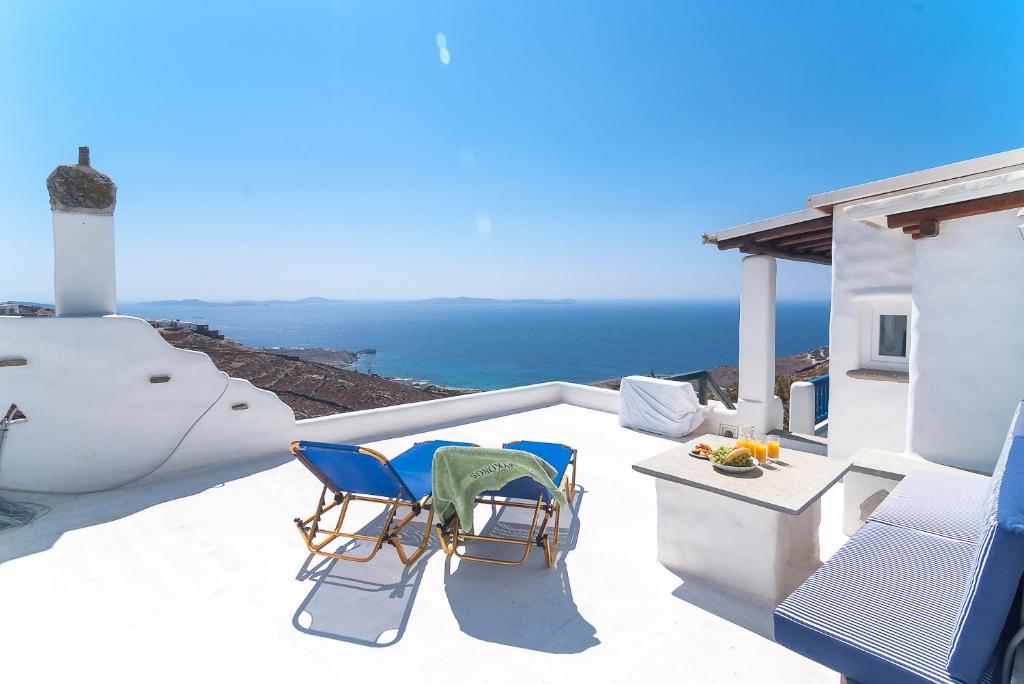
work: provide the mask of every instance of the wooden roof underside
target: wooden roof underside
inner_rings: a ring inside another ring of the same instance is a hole
[[[750,233],[717,241],[717,246],[721,250],[737,248],[742,252],[748,254],[764,254],[784,259],[828,265],[832,263],[832,215],[824,215],[812,219]]]
[[[942,221],[1024,207],[1024,191],[1013,191],[1005,193],[969,200],[941,205],[918,210],[887,215],[887,224],[889,228],[900,229],[914,239],[938,235],[938,223]]]

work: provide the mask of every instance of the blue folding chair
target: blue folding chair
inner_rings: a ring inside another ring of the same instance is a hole
[[[426,549],[432,525],[433,511],[429,503],[432,488],[431,469],[434,452],[444,446],[475,446],[469,443],[438,440],[418,443],[390,461],[377,451],[361,446],[302,441],[292,442],[291,453],[324,484],[315,513],[306,519],[296,518],[295,522],[310,552],[322,556],[346,561],[367,562],[375,556],[384,543],[393,544],[403,564],[409,565],[416,561]],[[353,500],[386,505],[386,516],[380,532],[377,536],[341,530],[349,505]],[[421,544],[409,555],[399,539],[400,532],[425,509],[429,510]],[[373,548],[364,556],[325,551],[324,547],[339,538],[370,542]],[[324,527],[322,517],[337,506],[340,511],[334,527]],[[409,512],[396,521],[399,509],[409,508]],[[328,502],[328,491],[334,496]]]
[[[544,550],[546,566],[551,567],[557,555],[560,519],[560,504],[552,498],[546,487],[529,477],[523,477],[509,482],[500,489],[482,492],[475,502],[515,508],[533,509],[533,516],[526,539],[495,535],[482,535],[460,533],[457,515],[438,524],[437,531],[443,549],[446,555],[472,561],[498,565],[519,566],[526,562],[533,547],[538,546]],[[575,495],[577,451],[570,446],[554,443],[518,440],[504,444],[503,448],[528,452],[544,460],[556,470],[552,480],[561,489],[565,490],[566,498],[571,503]],[[508,560],[468,554],[459,550],[459,544],[467,541],[481,541],[524,546],[522,556],[517,560]],[[554,517],[554,530],[548,534],[548,524]],[[499,505],[498,499],[504,499]]]

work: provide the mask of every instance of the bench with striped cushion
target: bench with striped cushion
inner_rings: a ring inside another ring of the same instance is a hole
[[[895,526],[938,535],[976,544],[983,523],[991,486],[989,478],[969,473],[919,470],[910,473],[901,481],[870,516],[869,520]]]
[[[975,547],[971,544],[870,521],[824,565],[777,608],[774,620],[776,641],[859,682],[882,682],[894,684],[952,683],[945,666],[964,587],[969,576]]]
[[[1024,573],[1024,412],[1018,408],[992,478],[976,479],[922,471],[906,478],[860,530],[837,553],[776,609],[774,619],[776,641],[863,684],[952,684],[986,684],[993,681],[1001,656],[1001,643],[1018,624],[1011,613]]]
[[[948,670],[955,678],[967,682],[976,681],[1006,629],[1024,570],[1024,412],[1021,403],[992,478],[992,487],[977,551],[964,595],[956,630],[949,652]]]

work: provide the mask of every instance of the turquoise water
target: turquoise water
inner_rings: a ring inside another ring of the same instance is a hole
[[[122,304],[121,313],[149,318],[170,318],[207,323],[238,342],[255,347],[321,347],[353,350],[374,347],[379,354],[362,358],[358,369],[387,376],[416,378],[453,386],[492,389],[552,380],[588,383],[629,374],[682,372],[737,362],[739,302],[719,301],[434,302],[364,302],[280,303],[251,306],[210,306],[182,304]],[[777,317],[777,352],[781,357],[828,344],[829,302],[792,302],[779,302]]]

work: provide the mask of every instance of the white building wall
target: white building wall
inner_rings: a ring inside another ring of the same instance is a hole
[[[875,302],[887,302],[904,299],[909,303],[915,242],[899,231],[871,227],[846,215],[843,207],[835,207],[833,222],[832,298],[830,328],[830,354],[829,457],[849,458],[860,448],[871,447],[898,452],[905,450],[908,384],[850,378],[846,372],[862,367],[862,315]]]
[[[1024,238],[1020,231],[1016,209],[942,222],[939,237],[915,241],[911,361],[909,426],[909,450],[930,461],[990,473],[1002,446],[1014,410],[1024,394]]]
[[[78,493],[103,490],[134,482],[152,474],[285,453],[296,431],[293,411],[273,394],[221,373],[205,354],[174,348],[145,321],[130,316],[65,318],[0,318],[0,359],[24,359],[25,364],[0,366],[0,415],[14,402],[28,418],[11,425],[0,453],[0,489],[55,493]],[[244,402],[245,411],[231,408]],[[150,382],[168,376],[167,382]]]

